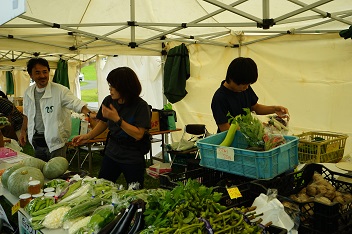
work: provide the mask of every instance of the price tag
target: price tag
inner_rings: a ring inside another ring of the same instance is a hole
[[[335,151],[339,150],[339,142],[337,142],[327,145],[326,149],[326,153],[334,152]]]
[[[217,158],[220,159],[230,161],[234,161],[234,150],[228,147],[218,147],[217,150]]]
[[[242,197],[242,196],[238,188],[239,187],[230,187],[232,188],[227,188],[227,191],[231,199]]]
[[[19,201],[15,204],[14,205],[11,210],[12,210],[12,215],[14,215],[20,208],[20,201]]]

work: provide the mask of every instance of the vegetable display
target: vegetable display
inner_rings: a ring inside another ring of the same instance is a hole
[[[121,233],[132,234],[137,233],[141,234],[192,233],[262,233],[264,226],[259,224],[261,219],[256,222],[250,221],[263,214],[255,214],[255,207],[248,208],[242,207],[228,208],[219,203],[224,194],[217,192],[215,188],[203,186],[199,181],[189,179],[184,183],[179,182],[173,190],[158,189],[142,190],[124,189],[118,185],[102,179],[92,178],[87,176],[83,178],[75,178],[65,184],[67,189],[65,198],[56,196],[55,203],[53,199],[41,198],[34,199],[24,208],[31,217],[29,220],[33,229],[38,230],[43,228],[54,229],[63,228],[71,234],[87,233],[92,234],[114,234]],[[58,178],[45,184],[56,189],[64,184]],[[66,189],[62,187],[61,193]]]
[[[62,157],[53,157],[55,158],[51,158],[48,162],[47,161],[43,167],[43,173],[46,178],[51,179],[57,178],[62,175],[68,170],[69,164],[66,158]]]
[[[37,168],[42,171],[44,166],[46,162],[38,158],[33,157],[29,157],[24,159],[23,160],[22,162],[24,166],[28,166]]]
[[[22,194],[28,192],[28,182],[31,180],[39,180],[41,184],[42,187],[44,183],[44,176],[42,172],[38,169],[37,168],[24,166],[17,169],[9,176],[7,181],[8,189],[10,193],[17,197]]]
[[[7,168],[4,172],[1,177],[1,181],[4,187],[7,188],[8,188],[8,179],[11,174],[18,169],[24,166],[23,165],[22,163],[17,163],[19,164],[16,164],[11,167]]]

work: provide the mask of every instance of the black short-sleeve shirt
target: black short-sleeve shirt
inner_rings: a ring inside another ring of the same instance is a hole
[[[105,150],[105,154],[113,159],[118,162],[129,164],[138,163],[144,162],[144,155],[140,151],[138,144],[131,144],[129,143],[137,141],[125,132],[114,122],[103,117],[102,112],[102,106],[101,106],[97,114],[97,119],[107,122],[110,133],[110,138],[107,145]],[[108,96],[104,99],[102,104],[108,107],[112,104],[116,109],[125,122],[126,122],[137,127],[142,127],[146,129],[150,129],[151,122],[150,109],[148,103],[141,98],[138,99],[128,104],[120,104],[115,100],[112,99],[111,96]]]
[[[245,114],[242,108],[250,108],[258,102],[258,98],[253,90],[249,85],[248,89],[242,92],[234,92],[228,89],[223,85],[225,81],[222,81],[220,86],[214,94],[211,105],[213,116],[217,125],[223,124],[228,122],[228,117],[226,116],[228,112],[234,117],[240,114]]]

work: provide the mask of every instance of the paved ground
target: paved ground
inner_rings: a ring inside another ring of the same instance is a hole
[[[87,90],[97,88],[97,81],[95,80],[87,80],[83,81],[87,83],[88,84],[81,86],[81,90]]]

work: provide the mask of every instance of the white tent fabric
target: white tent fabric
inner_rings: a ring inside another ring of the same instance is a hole
[[[76,1],[68,0],[55,1],[27,0],[26,13],[0,26],[0,70],[23,69],[23,64],[35,54],[57,62],[60,56],[77,64],[70,74],[70,81],[77,82],[77,71],[82,64],[91,59],[97,59],[99,83],[98,92],[100,102],[108,92],[105,80],[108,73],[114,66],[127,65],[133,67],[141,79],[149,80],[162,74],[162,49],[167,50],[183,42],[187,45],[190,53],[191,75],[187,82],[188,95],[181,101],[173,105],[178,115],[177,127],[182,127],[187,123],[205,123],[210,132],[215,133],[216,128],[210,109],[210,102],[213,94],[224,78],[228,64],[234,58],[240,56],[251,57],[257,62],[259,70],[259,80],[253,86],[259,97],[259,103],[288,106],[291,116],[290,126],[293,133],[299,133],[303,131],[320,130],[347,133],[350,137],[347,142],[345,154],[352,152],[352,130],[349,118],[352,114],[349,106],[351,98],[352,50],[352,41],[341,38],[338,32],[352,25],[352,7],[351,0],[286,0],[279,1],[259,0],[185,0],[171,1],[147,0],[143,1],[87,0]],[[130,61],[120,55],[156,56],[161,59],[151,60]],[[145,86],[144,97],[154,94],[153,88],[143,80]],[[105,66],[100,58],[104,56],[108,56]],[[162,97],[154,104],[159,107]],[[4,89],[3,80],[0,76],[0,84]],[[22,88],[15,88],[21,93]],[[179,134],[174,134],[176,140]]]

